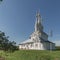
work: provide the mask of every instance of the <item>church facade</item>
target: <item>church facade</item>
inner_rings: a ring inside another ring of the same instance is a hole
[[[36,17],[35,28],[34,32],[30,35],[29,39],[26,40],[19,44],[19,49],[23,49],[26,50],[24,49],[29,50],[27,49],[34,50],[54,50],[55,48],[55,43],[52,42],[48,40],[48,36],[43,30],[43,26],[41,20],[41,16],[39,12],[37,12]]]

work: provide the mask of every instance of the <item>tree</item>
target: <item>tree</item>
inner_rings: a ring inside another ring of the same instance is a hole
[[[0,1],[4,1],[2,0],[0,0]]]
[[[9,41],[8,36],[6,37],[5,33],[0,31],[0,50],[9,51],[15,51],[17,49],[16,42],[12,41],[14,42]]]

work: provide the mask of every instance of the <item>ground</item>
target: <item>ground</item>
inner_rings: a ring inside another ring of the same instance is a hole
[[[16,51],[12,53],[4,52],[5,51],[0,51],[0,56],[4,58],[6,59],[4,60],[60,60],[60,51],[46,51],[34,50],[18,50],[20,51]]]

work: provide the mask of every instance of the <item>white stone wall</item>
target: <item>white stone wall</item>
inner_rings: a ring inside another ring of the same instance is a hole
[[[29,44],[19,45],[19,49],[28,49],[39,50],[45,50],[43,44],[41,43],[32,43],[34,44]]]
[[[54,50],[55,48],[55,44],[47,42],[39,43],[41,42],[37,42],[28,44],[19,45],[19,49],[24,49],[29,50],[27,49],[36,50]]]

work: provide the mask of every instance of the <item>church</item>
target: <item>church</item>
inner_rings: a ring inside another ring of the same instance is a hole
[[[55,43],[52,42],[48,40],[48,34],[43,31],[44,27],[43,28],[41,16],[39,12],[37,12],[36,17],[35,27],[34,32],[28,37],[30,38],[24,41],[19,44],[19,49],[22,50],[22,49],[25,50],[54,50],[55,48]]]

